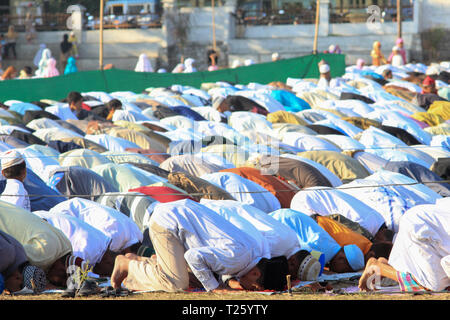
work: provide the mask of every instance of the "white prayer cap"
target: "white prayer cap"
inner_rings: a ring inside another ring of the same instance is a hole
[[[399,51],[399,48],[396,46],[395,45],[392,49],[392,51]]]
[[[276,52],[272,54],[272,60],[278,60],[280,56],[278,52]]]
[[[24,162],[25,161],[21,154],[21,153],[16,150],[8,150],[1,155],[1,166],[2,170],[6,169],[13,166],[18,165]]]
[[[322,64],[321,66],[320,64],[319,71],[319,72],[323,74],[324,73],[326,73],[330,71],[330,68],[328,64]]]

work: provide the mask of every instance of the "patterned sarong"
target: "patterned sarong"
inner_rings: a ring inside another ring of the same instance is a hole
[[[397,271],[397,277],[401,291],[404,292],[414,292],[427,291],[425,288],[418,284],[411,274]]]

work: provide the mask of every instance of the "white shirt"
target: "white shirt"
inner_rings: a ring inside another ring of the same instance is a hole
[[[267,213],[280,209],[281,205],[278,199],[269,191],[260,185],[250,180],[230,172],[215,172],[208,174],[202,175],[201,178],[229,192],[234,198],[242,203],[251,205]]]
[[[448,260],[450,256],[450,210],[448,210],[450,203],[450,198],[446,198],[437,201],[435,205],[422,205],[416,206],[408,210],[402,217],[400,221],[400,227],[389,258],[389,264],[398,271],[411,273],[419,284],[431,290],[439,291],[444,289],[450,285],[450,280],[448,266]]]
[[[86,199],[78,198],[74,198],[60,203],[48,211],[52,214],[66,214],[80,219],[95,228],[99,230],[112,240],[110,246],[110,251],[119,252],[143,240],[143,233],[132,219],[119,211],[114,209]]]
[[[25,188],[22,182],[18,180],[14,179],[8,179],[4,190],[1,196],[0,195],[0,200],[7,202],[22,208],[26,210],[31,211],[30,199],[29,198],[28,193]]]
[[[94,266],[100,262],[108,248],[111,241],[111,238],[110,238],[100,231],[94,228],[80,219],[75,217],[60,213],[52,213],[45,211],[35,211],[34,214],[46,220],[50,224],[64,233],[70,241],[73,249],[72,254],[82,259],[91,266]]]
[[[263,237],[265,242],[267,242],[271,257],[286,256],[284,257],[289,258],[301,249],[296,233],[289,227],[262,211],[252,206],[244,204],[231,200],[215,200],[201,199],[200,203],[213,210],[231,222],[243,231],[249,233],[252,228],[256,229]],[[247,228],[244,223],[240,223],[241,219],[251,226]]]
[[[369,231],[373,236],[377,233],[379,229],[385,222],[383,216],[378,212],[365,204],[361,201],[337,189],[329,189],[323,190],[323,187],[311,187],[297,193],[291,201],[291,209],[299,211],[310,216],[317,213],[324,216],[335,214],[340,214],[353,221],[358,223]],[[319,188],[322,190],[314,190]]]
[[[399,54],[392,56],[392,63],[391,61],[392,66],[402,66],[403,64],[403,59],[401,55]]]
[[[202,284],[207,291],[215,290],[219,285],[213,273],[238,277],[245,275],[258,263],[261,258],[270,258],[261,251],[261,246],[254,238],[240,230],[228,221],[210,209],[192,200],[180,200],[167,203],[161,203],[156,206],[151,217],[151,221],[173,233],[175,237],[179,239],[186,249],[184,257],[193,273]]]

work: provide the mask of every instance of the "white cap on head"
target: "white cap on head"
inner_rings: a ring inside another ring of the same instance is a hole
[[[276,60],[279,59],[280,56],[278,52],[276,52],[272,54],[272,60]]]
[[[399,47],[395,46],[392,48],[392,51],[399,51]]]
[[[13,166],[18,165],[24,162],[25,161],[20,152],[19,152],[15,150],[8,150],[1,155],[1,169],[3,170]]]
[[[323,74],[324,73],[326,73],[330,71],[330,68],[328,64],[322,64],[321,66],[320,64],[319,71],[319,72]]]

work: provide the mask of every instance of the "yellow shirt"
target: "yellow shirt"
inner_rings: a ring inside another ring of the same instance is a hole
[[[13,237],[24,246],[27,257],[31,264],[39,267],[47,271],[55,261],[67,254],[72,252],[72,246],[70,240],[60,231],[39,217],[28,211],[0,200],[0,229]]]

